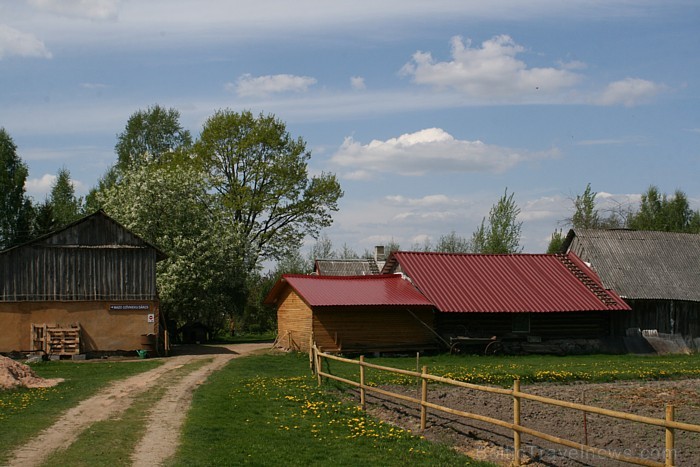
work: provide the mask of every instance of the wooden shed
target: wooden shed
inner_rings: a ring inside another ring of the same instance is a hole
[[[577,254],[598,274],[604,286],[614,288],[631,307],[633,312],[614,316],[612,323],[614,332],[623,334],[636,329],[653,331],[682,337],[691,348],[700,349],[700,235],[683,233],[618,229],[604,230],[578,229],[570,230],[563,246],[565,251]]]
[[[422,350],[436,347],[435,336],[433,332],[433,305],[407,281],[399,275],[341,276],[320,276],[284,275],[273,288],[265,299],[265,304],[272,304],[277,307],[278,329],[277,344],[286,349],[308,351],[311,341],[315,342],[322,350],[330,352],[368,352]]]
[[[153,347],[161,331],[158,298],[156,287],[156,262],[166,257],[162,252],[115,221],[102,211],[98,211],[56,231],[30,242],[0,252],[0,321],[3,325],[3,331],[0,335],[0,352],[21,351],[42,351],[53,354],[66,355],[88,352],[128,351]]]

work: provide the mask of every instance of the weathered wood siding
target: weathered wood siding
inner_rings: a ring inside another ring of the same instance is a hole
[[[411,308],[412,312],[421,320],[419,321],[404,307],[339,307],[329,308],[323,307],[313,311],[313,324],[314,338],[318,346],[325,351],[339,352],[395,350],[396,351],[436,347],[435,336],[421,321],[431,328],[434,326],[434,316],[432,308]]]
[[[7,252],[0,262],[0,301],[109,300],[151,300],[156,298],[155,264],[155,250],[138,248],[70,248],[37,246],[33,245]]]
[[[139,302],[140,305],[147,305],[149,309],[135,310],[113,310],[109,305],[125,305],[125,302],[85,302],[81,301],[65,302],[0,302],[0,322],[5,330],[12,330],[8,332],[0,332],[0,352],[23,351],[30,351],[31,324],[41,325],[45,324],[66,326],[71,324],[80,323],[81,329],[81,352],[100,351],[128,351],[141,349],[141,334],[158,334],[158,301]],[[148,323],[148,314],[155,314],[155,322]]]
[[[643,330],[654,329],[661,333],[678,334],[686,338],[700,338],[700,303],[689,301],[667,300],[639,300],[625,299],[632,308],[632,312],[613,316],[613,332],[617,335],[625,336],[627,328],[638,328]]]
[[[156,269],[157,251],[127,230],[104,215],[94,215],[66,229],[29,244],[0,252],[0,301],[52,301],[75,300],[156,300]]]
[[[285,349],[308,352],[312,329],[312,311],[308,306],[289,286],[280,298],[277,312],[278,330],[278,344]]]
[[[439,332],[443,335],[466,333],[469,337],[489,337],[493,336],[502,337],[528,336],[529,335],[552,339],[567,338],[597,338],[610,335],[610,312],[577,312],[529,313],[530,319],[530,332],[513,333],[513,321],[515,313],[439,313],[437,319]],[[613,312],[621,315],[629,312]]]

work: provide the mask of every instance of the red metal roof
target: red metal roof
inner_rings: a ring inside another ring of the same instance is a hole
[[[286,284],[292,287],[307,304],[314,307],[331,306],[431,306],[431,302],[406,280],[396,273],[390,275],[344,276],[283,275],[265,299],[265,303],[270,304],[275,303]]]
[[[497,255],[396,252],[388,259],[385,271],[398,263],[402,272],[406,274],[417,288],[442,312],[552,312],[614,310],[630,310],[629,306],[615,293],[605,289],[594,272],[573,253],[564,255],[527,254]]]

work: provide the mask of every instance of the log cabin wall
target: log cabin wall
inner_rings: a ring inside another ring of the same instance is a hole
[[[277,341],[278,345],[287,350],[296,350],[308,352],[312,333],[312,313],[311,309],[299,296],[293,289],[287,288],[280,298],[277,312],[278,332]]]
[[[313,310],[313,324],[314,338],[318,346],[325,351],[333,352],[382,351],[396,351],[428,349],[436,346],[436,336],[430,331],[434,326],[434,314],[431,307],[411,307],[410,310],[416,317],[411,314],[406,307],[349,307],[320,307]]]
[[[470,337],[504,337],[521,336],[525,337],[529,335],[552,339],[567,338],[598,338],[610,335],[610,329],[609,312],[569,312],[529,313],[529,332],[514,332],[514,317],[523,313],[439,313],[437,317],[438,332],[445,336],[466,334]],[[629,312],[616,312],[620,314]]]

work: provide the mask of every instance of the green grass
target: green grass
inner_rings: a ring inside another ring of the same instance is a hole
[[[214,344],[224,344],[243,343],[270,342],[274,341],[277,334],[273,331],[262,333],[238,333],[232,337],[230,334],[219,334],[212,339],[207,343]]]
[[[78,404],[78,402],[94,394],[113,380],[121,379],[156,367],[161,363],[154,360],[131,362],[47,362],[31,365],[38,375],[45,378],[65,378],[64,382],[53,388],[31,389],[21,389],[0,391],[0,464],[7,459],[9,453],[46,427],[54,423],[62,412]]]
[[[545,382],[566,383],[579,381],[590,382],[605,382],[623,380],[649,380],[691,378],[700,378],[700,355],[645,356],[631,355],[540,356],[470,356],[438,355],[421,357],[417,363],[416,358],[366,358],[367,362],[379,365],[412,370],[427,365],[429,373],[461,381],[477,384],[489,384],[503,386],[511,386],[514,379],[520,379],[523,384]],[[416,378],[393,374],[369,368],[366,372],[367,381],[374,384],[416,384]],[[340,362],[324,360],[324,369],[330,368],[330,373],[358,381],[359,370],[357,366]]]
[[[331,391],[317,387],[316,379],[310,374],[307,355],[289,354],[263,354],[234,360],[224,369],[216,373],[195,393],[192,408],[184,428],[181,447],[170,464],[175,466],[248,465],[421,465],[491,465],[473,461],[442,445],[433,444],[404,430],[381,422],[365,415],[358,407],[339,400]]]
[[[138,396],[127,410],[117,418],[102,421],[95,423],[85,430],[72,445],[65,450],[53,453],[44,464],[45,466],[68,465],[76,467],[131,465],[130,457],[136,445],[145,433],[147,419],[151,408],[161,399],[169,387],[179,379],[196,370],[212,360],[199,360],[170,371],[159,379],[159,383],[152,388]]]

